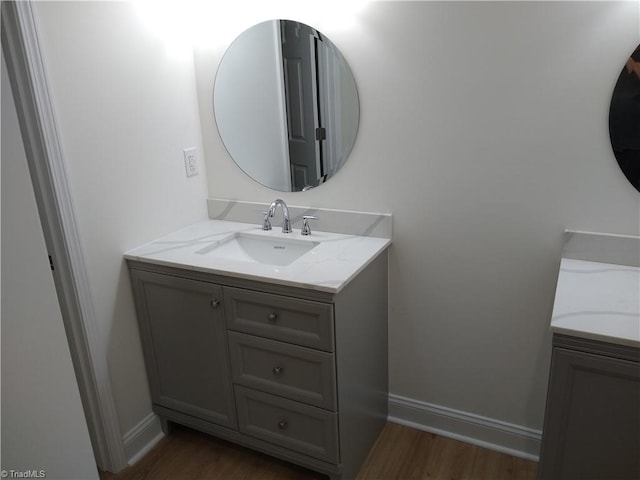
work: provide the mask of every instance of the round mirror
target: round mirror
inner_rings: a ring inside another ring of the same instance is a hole
[[[618,163],[626,177],[639,192],[640,190],[640,44],[627,61],[620,74],[613,93],[610,107],[609,122],[610,137],[613,150]]]
[[[304,191],[322,184],[336,174],[346,160],[355,142],[359,121],[359,101],[354,78],[344,58],[332,42],[315,29],[299,22],[284,20],[271,20],[254,26],[236,38],[225,53],[218,68],[214,85],[213,106],[218,131],[227,150],[238,166],[253,179],[270,188],[281,191]]]

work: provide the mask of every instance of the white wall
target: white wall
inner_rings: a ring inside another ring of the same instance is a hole
[[[125,436],[146,419],[150,412],[150,402],[128,274],[122,258],[122,252],[206,217],[206,176],[203,164],[199,176],[186,178],[182,150],[194,146],[202,151],[192,58],[175,58],[168,54],[160,40],[144,27],[130,2],[35,2],[41,42],[63,149],[67,163],[100,336],[105,345],[121,431]]]
[[[98,475],[69,351],[39,219],[5,64],[3,56],[2,61],[2,113],[1,224],[2,302],[1,311],[2,351],[1,468],[11,477],[11,470],[22,472],[28,470],[43,471],[48,479],[79,480],[97,479]]]
[[[539,430],[542,426],[550,352],[549,323],[564,228],[638,235],[640,218],[639,196],[617,167],[608,139],[608,108],[611,92],[626,59],[639,42],[639,2],[374,2],[360,15],[358,23],[349,30],[332,29],[330,24],[317,25],[345,54],[358,83],[361,108],[360,128],[355,147],[344,168],[329,183],[309,192],[282,194],[266,189],[247,178],[228,157],[217,134],[209,106],[214,73],[224,48],[197,52],[196,67],[211,197],[267,202],[279,195],[291,204],[394,213],[394,233],[390,269],[390,388],[394,394]],[[313,25],[313,18],[301,19]]]

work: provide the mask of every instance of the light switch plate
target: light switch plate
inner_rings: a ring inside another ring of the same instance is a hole
[[[183,153],[184,155],[184,159],[187,178],[188,177],[194,176],[199,174],[199,168],[197,154],[197,150],[194,146],[190,148],[184,149]]]

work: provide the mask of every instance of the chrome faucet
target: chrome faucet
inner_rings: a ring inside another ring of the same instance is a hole
[[[291,233],[292,229],[291,228],[289,212],[288,208],[285,202],[281,199],[275,199],[270,205],[267,214],[267,218],[271,218],[274,217],[278,205],[282,206],[283,216],[282,233]]]

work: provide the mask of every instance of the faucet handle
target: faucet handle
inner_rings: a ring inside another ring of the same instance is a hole
[[[320,218],[316,216],[304,215],[303,218],[303,225],[301,231],[301,235],[302,235],[306,236],[311,235],[311,230],[308,221],[311,220],[316,220]]]
[[[267,211],[263,211],[265,212],[261,212],[264,216],[262,227],[262,230],[267,231],[272,229],[271,223],[269,217],[269,212]]]

